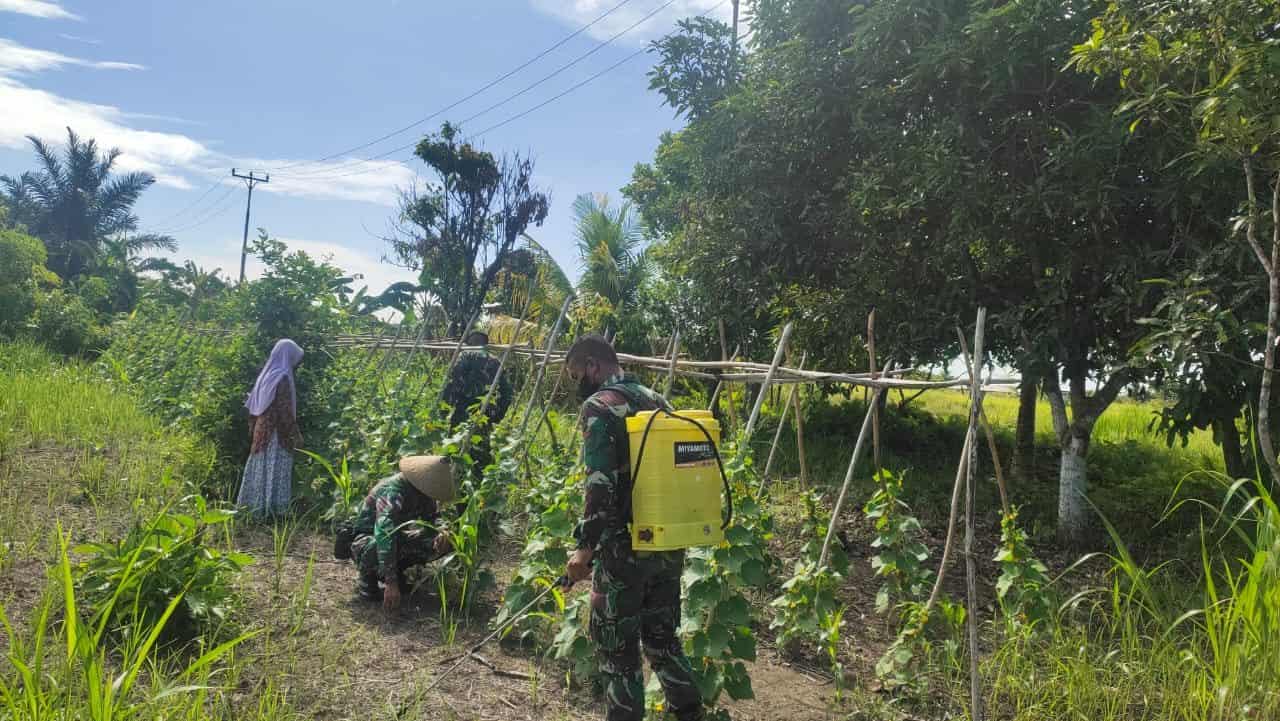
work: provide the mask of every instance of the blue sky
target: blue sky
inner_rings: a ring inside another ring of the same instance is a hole
[[[385,245],[378,239],[394,209],[397,188],[411,184],[423,166],[404,149],[373,162],[357,162],[415,141],[447,119],[459,122],[515,94],[624,30],[615,41],[528,92],[464,124],[464,131],[479,132],[530,109],[624,58],[673,27],[678,18],[705,12],[728,19],[730,3],[715,0],[367,0],[361,3],[289,0],[174,1],[0,0],[0,173],[14,175],[35,166],[25,134],[62,143],[66,126],[124,151],[120,168],[152,172],[159,180],[136,207],[144,229],[171,233],[182,245],[178,256],[234,276],[238,262],[246,190],[228,177],[231,167],[271,171],[272,182],[255,190],[252,223],[306,251],[327,256],[349,271],[362,273],[374,291],[409,274],[379,262]],[[645,53],[555,102],[483,135],[479,142],[491,151],[522,150],[536,156],[539,182],[553,194],[552,214],[542,228],[530,231],[576,276],[569,206],[579,193],[604,191],[616,196],[636,163],[651,158],[660,134],[681,124],[646,86],[651,57]],[[446,113],[382,142],[320,163],[311,163],[396,130],[461,99],[623,3],[592,27],[501,83]]]

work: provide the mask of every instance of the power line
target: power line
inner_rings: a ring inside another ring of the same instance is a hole
[[[673,4],[677,0],[666,1],[627,27],[543,77],[512,94],[461,121],[460,125],[464,126],[469,122],[510,102],[559,75],[612,43],[624,35],[634,30]],[[416,146],[417,140],[366,159],[355,160],[329,169],[304,170],[293,176],[284,175],[280,177],[289,177],[315,179],[335,178],[368,172],[364,170],[354,173],[346,172],[370,162],[375,161]],[[629,59],[644,52],[644,48],[627,57]],[[725,3],[721,2],[712,11]],[[329,175],[337,171],[337,175]]]
[[[561,92],[534,106],[474,134],[467,134],[471,138],[476,138],[522,118],[572,93],[615,69],[647,52],[649,48],[640,48],[617,62],[590,76]],[[354,162],[352,166],[375,161],[415,146],[415,141],[371,158]],[[372,172],[379,168],[365,168],[318,178],[310,176],[315,179],[333,179]],[[730,0],[723,0],[696,17],[706,17],[726,4]]]
[[[196,206],[216,188],[224,181],[221,179],[216,180],[195,200],[177,211],[161,218],[156,227],[159,228],[172,224],[171,221],[185,214]]]
[[[219,196],[201,216],[186,225],[170,229],[166,232],[172,234],[187,231],[203,225],[226,212],[234,203],[234,199],[227,200],[236,187],[234,184],[226,184],[224,192]]]
[[[464,97],[444,107],[397,130],[385,134],[366,143],[331,154],[314,161],[300,161],[279,166],[271,170],[277,171],[308,164],[322,163],[337,157],[359,151],[412,129],[474,98],[531,65],[597,24],[634,0],[623,0],[613,7],[523,63],[510,70]]]

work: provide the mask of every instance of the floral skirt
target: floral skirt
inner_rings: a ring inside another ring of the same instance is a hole
[[[247,461],[240,491],[237,500],[238,505],[260,514],[280,514],[287,510],[290,501],[291,489],[292,459],[291,452],[280,445],[277,437],[273,435],[266,450],[251,455]]]

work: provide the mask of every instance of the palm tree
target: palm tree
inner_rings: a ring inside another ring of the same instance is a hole
[[[104,239],[101,243],[100,248],[90,267],[92,274],[106,280],[111,297],[113,312],[127,312],[136,306],[139,295],[139,274],[146,271],[164,271],[174,266],[167,259],[150,257],[139,257],[142,252],[153,250],[176,251],[177,243],[169,236],[150,234],[127,236],[122,235]]]
[[[86,272],[103,249],[104,243],[110,238],[131,236],[137,230],[138,219],[131,210],[142,192],[156,181],[152,175],[140,172],[113,174],[112,169],[121,151],[114,148],[101,154],[94,139],[83,140],[68,127],[68,142],[60,158],[46,142],[28,135],[41,166],[37,171],[24,173],[18,178],[0,176],[11,212],[10,221],[24,224],[30,233],[45,242],[49,258],[48,267],[64,278],[73,278]]]
[[[578,285],[581,290],[594,292],[609,301],[615,315],[634,302],[640,288],[650,275],[651,267],[645,248],[647,233],[633,205],[627,201],[614,208],[606,194],[582,194],[573,203],[575,222],[575,237],[583,275]]]

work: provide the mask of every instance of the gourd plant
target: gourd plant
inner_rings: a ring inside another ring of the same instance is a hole
[[[714,547],[701,547],[688,550],[682,582],[683,594],[682,622],[679,631],[704,703],[711,711],[709,718],[727,718],[727,711],[714,708],[723,693],[736,700],[755,698],[752,684],[744,662],[756,659],[756,639],[752,628],[755,621],[753,609],[745,594],[750,589],[764,589],[775,575],[777,561],[769,554],[768,543],[773,534],[774,519],[751,493],[757,482],[751,450],[740,436],[725,444],[721,451],[725,472],[734,493],[733,523],[726,530],[724,543]],[[649,689],[651,706],[656,706],[657,686],[651,679]]]
[[[1053,611],[1054,605],[1049,589],[1050,580],[1045,565],[1035,557],[1028,543],[1026,534],[1018,525],[1018,510],[1016,506],[1003,516],[1001,542],[995,557],[1001,568],[1001,575],[997,581],[996,588],[1002,612],[1010,631],[1017,632],[1034,630],[1037,625],[1049,619]]]
[[[776,632],[777,646],[787,652],[795,653],[803,643],[822,644],[823,629],[841,609],[835,594],[848,571],[848,559],[842,546],[836,544],[830,550],[827,566],[818,566],[823,540],[827,533],[829,518],[822,503],[822,493],[813,490],[803,497],[806,513],[801,533],[807,540],[794,564],[793,576],[782,584],[782,594],[770,602],[775,614],[769,628]]]

